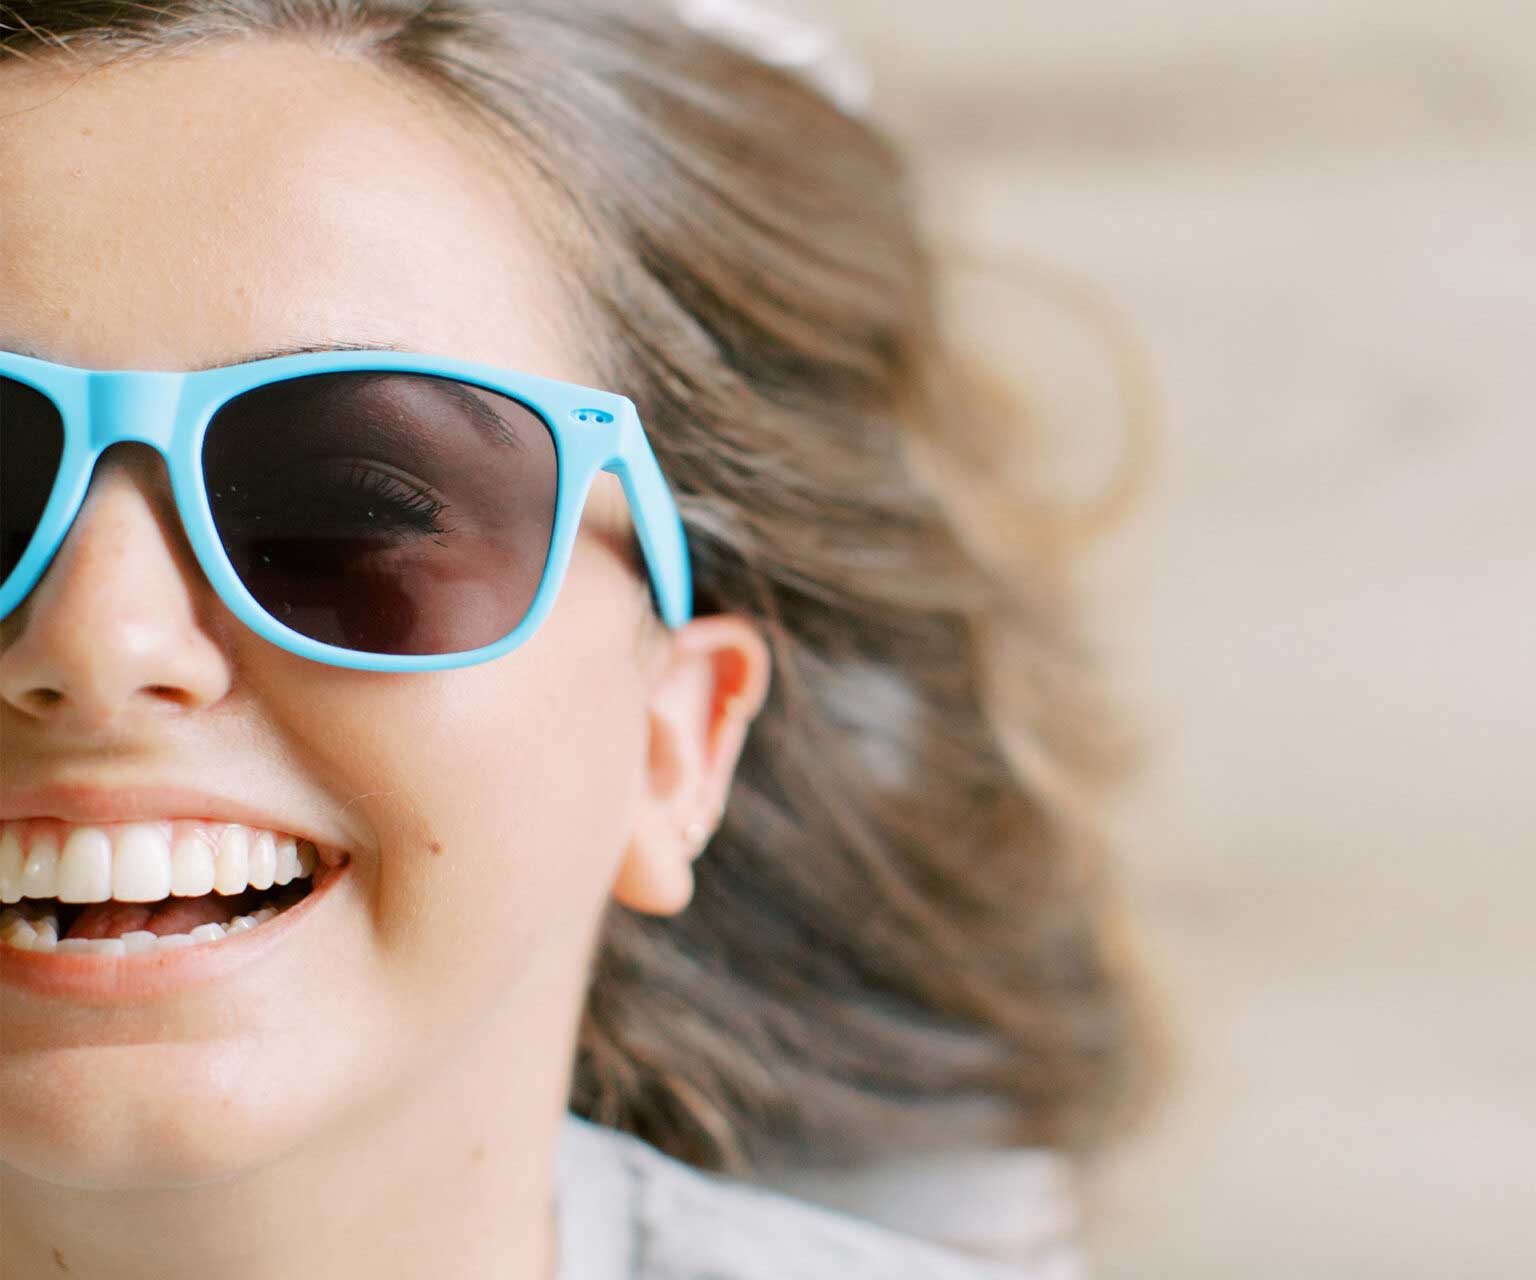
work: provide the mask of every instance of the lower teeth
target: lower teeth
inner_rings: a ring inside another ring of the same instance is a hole
[[[41,914],[28,915],[15,907],[7,907],[0,915],[0,946],[36,952],[89,953],[119,956],[169,950],[215,942],[265,923],[293,905],[292,901],[263,907],[253,913],[235,917],[226,924],[210,923],[199,925],[190,932],[160,936],[148,931],[134,931],[112,939],[59,938],[56,908],[45,908]]]

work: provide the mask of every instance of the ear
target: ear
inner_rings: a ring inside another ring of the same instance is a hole
[[[652,673],[647,705],[649,731],[642,798],[636,826],[612,889],[619,904],[646,914],[672,915],[686,907],[694,894],[692,866],[718,824],[748,730],[766,698],[771,674],[771,655],[764,637],[747,618],[737,615],[712,615],[692,621],[663,638]]]

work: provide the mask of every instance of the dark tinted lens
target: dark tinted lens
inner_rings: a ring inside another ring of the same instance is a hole
[[[219,535],[239,577],[267,611],[290,628],[327,644],[373,654],[429,655],[465,652],[495,642],[512,631],[529,611],[546,563],[555,513],[558,467],[554,441],[542,418],[516,400],[453,380],[419,374],[344,372],[304,377],[257,388],[223,405],[211,423],[202,450],[206,483]]]
[[[64,433],[61,415],[51,400],[29,386],[0,375],[0,583],[9,577],[29,544],[49,498],[63,452]]]

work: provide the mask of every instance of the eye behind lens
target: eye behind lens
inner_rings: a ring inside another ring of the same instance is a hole
[[[532,605],[547,562],[558,492],[558,454],[548,426],[533,410],[511,398],[433,375],[370,372],[312,375],[255,388],[223,405],[210,422],[203,446],[204,479],[220,540],[237,576],[263,609],[290,629],[332,646],[375,654],[424,655],[472,652],[513,632]]]

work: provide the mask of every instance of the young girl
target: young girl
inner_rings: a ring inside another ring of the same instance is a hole
[[[1086,1143],[1107,1126],[1127,1075],[1133,1017],[1109,952],[1081,786],[1095,768],[1095,704],[1059,577],[1045,565],[1007,581],[972,555],[910,461],[913,448],[945,449],[991,401],[945,349],[899,158],[880,135],[810,84],[653,7],[554,0],[16,0],[0,7],[0,1111],[0,1277],[612,1280],[983,1276],[998,1266],[763,1188],[901,1157]],[[988,709],[982,642],[1001,626],[1015,634],[1033,751],[1010,761]],[[1062,1274],[1060,1251],[1036,1256],[1027,1275]]]

